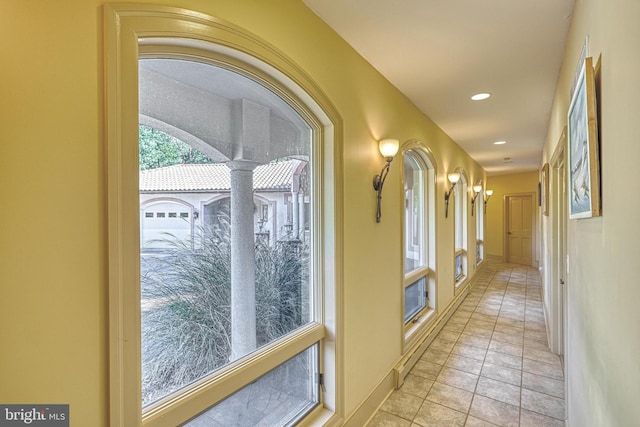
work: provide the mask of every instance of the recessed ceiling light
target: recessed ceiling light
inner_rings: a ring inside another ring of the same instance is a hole
[[[501,145],[506,144],[506,141],[497,141],[493,143],[496,145]]]
[[[475,101],[484,100],[490,97],[492,95],[489,93],[479,93],[472,96],[471,95],[471,99]]]

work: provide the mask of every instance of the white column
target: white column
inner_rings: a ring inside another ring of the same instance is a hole
[[[298,191],[292,191],[292,201],[291,199],[292,207],[292,234],[291,238],[299,238],[299,214]]]
[[[231,286],[231,327],[232,361],[253,352],[256,348],[256,314],[255,291],[255,272],[256,268],[254,234],[253,170],[257,164],[249,161],[231,161],[226,164],[230,168],[231,186]]]
[[[305,236],[305,201],[305,197],[304,193],[299,193],[299,210],[298,214],[299,220],[298,219],[299,227],[298,238],[304,242]]]

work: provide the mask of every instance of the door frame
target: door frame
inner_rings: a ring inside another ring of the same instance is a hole
[[[568,197],[566,193],[568,182],[567,157],[566,153],[567,139],[567,127],[565,126],[550,161],[551,171],[551,182],[550,191],[552,200],[551,221],[551,242],[548,246],[550,251],[549,257],[551,270],[549,286],[551,319],[549,327],[550,339],[550,351],[559,354],[562,360],[564,375],[565,409],[565,421],[568,417],[569,371],[566,367],[569,352],[568,341],[570,326],[568,322],[568,298],[569,286],[568,263]]]
[[[538,261],[539,257],[537,251],[537,233],[538,235],[536,218],[537,212],[537,204],[535,204],[536,196],[536,192],[523,192],[519,193],[508,193],[503,196],[503,211],[504,225],[503,236],[504,258],[506,263],[510,263],[509,256],[510,250],[508,237],[509,219],[509,211],[508,200],[512,197],[530,196],[532,203],[531,221],[532,233],[532,240],[531,245],[532,255],[531,266],[537,268],[538,266]]]
[[[551,169],[551,181],[550,190],[552,203],[551,216],[551,240],[548,246],[550,253],[548,258],[550,262],[550,282],[548,288],[550,299],[550,322],[549,326],[551,351],[560,355],[565,355],[566,338],[567,334],[566,327],[566,301],[567,279],[566,263],[567,251],[567,216],[568,204],[566,192],[567,181],[565,148],[566,142],[566,127],[565,127],[550,161]]]

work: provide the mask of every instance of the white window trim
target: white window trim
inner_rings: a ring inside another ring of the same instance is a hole
[[[467,278],[467,251],[463,249],[457,249],[454,255],[454,279],[456,288],[458,288],[464,283]],[[462,274],[458,279],[455,275],[455,268],[456,258],[461,255],[462,267]]]
[[[426,267],[405,274],[402,267],[403,274],[401,291],[402,307],[400,323],[403,336],[403,354],[410,350],[415,344],[423,338],[437,319],[437,275],[435,270],[436,262],[436,188],[437,164],[431,151],[422,141],[412,140],[403,145],[401,152],[403,157],[408,152],[412,152],[418,157],[425,168],[425,186],[426,196],[424,212],[425,216],[425,231],[428,237],[424,239],[426,258]],[[413,317],[416,321],[411,320],[405,324],[404,314],[405,300],[405,287],[421,278],[425,277],[427,282],[426,286],[429,296],[426,307]],[[406,234],[404,220],[404,191],[400,191],[403,199],[400,204],[402,211],[400,217],[402,222],[401,227],[402,231],[401,251],[404,255]],[[404,160],[401,167],[401,176],[404,176]],[[400,184],[404,187],[404,181]]]
[[[238,384],[248,382],[316,342],[321,341],[321,356],[326,390],[323,394],[324,409],[314,411],[314,417],[336,421],[343,417],[342,398],[343,382],[341,373],[342,345],[336,338],[341,336],[342,305],[338,289],[342,289],[342,255],[341,176],[333,172],[341,169],[341,121],[334,107],[322,92],[300,68],[279,51],[241,28],[198,12],[172,7],[136,4],[106,4],[104,8],[105,26],[105,124],[107,145],[109,291],[110,424],[118,427],[176,425],[206,409],[239,388]],[[124,141],[138,141],[137,76],[139,52],[145,40],[154,40],[154,45],[173,43],[173,47],[211,49],[211,55],[219,54],[236,59],[259,74],[273,76],[271,80],[281,87],[287,87],[292,95],[289,100],[301,110],[304,106],[314,124],[318,150],[319,166],[316,193],[326,203],[316,203],[320,234],[316,240],[319,271],[314,272],[323,284],[322,300],[326,302],[320,309],[319,323],[307,325],[285,339],[271,344],[258,356],[249,356],[198,383],[190,397],[180,402],[184,409],[163,412],[160,407],[153,407],[142,421],[141,397],[139,253],[139,223],[137,145]],[[206,387],[215,377],[219,377],[215,387]],[[233,382],[233,387],[224,385]]]
[[[482,254],[481,258],[478,259],[477,254],[476,257],[476,267],[480,266],[485,260],[486,257],[484,251],[484,241],[482,240],[476,240],[476,253],[478,245],[481,249]]]
[[[482,258],[478,260],[476,254],[476,268],[483,264],[486,259],[485,247],[484,242],[485,225],[484,204],[484,188],[478,195],[475,204],[475,225],[476,245],[480,245],[482,249]]]
[[[461,176],[459,181],[454,190],[454,256],[453,260],[454,264],[454,287],[456,295],[462,290],[469,276],[468,266],[468,223],[469,219],[468,212],[468,181],[464,170],[458,170]],[[455,261],[458,256],[462,256],[462,275],[458,279],[455,274]],[[462,236],[457,236],[459,232]],[[460,248],[458,242],[462,244]]]

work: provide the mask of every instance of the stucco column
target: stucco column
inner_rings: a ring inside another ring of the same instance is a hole
[[[240,160],[228,162],[227,165],[230,169],[231,185],[230,199],[231,203],[231,332],[232,355],[230,359],[235,360],[254,351],[256,347],[256,314],[255,291],[255,272],[256,268],[254,234],[253,172],[258,163]]]
[[[291,199],[292,207],[292,234],[290,238],[294,239],[299,237],[299,211],[298,192],[293,190]]]

